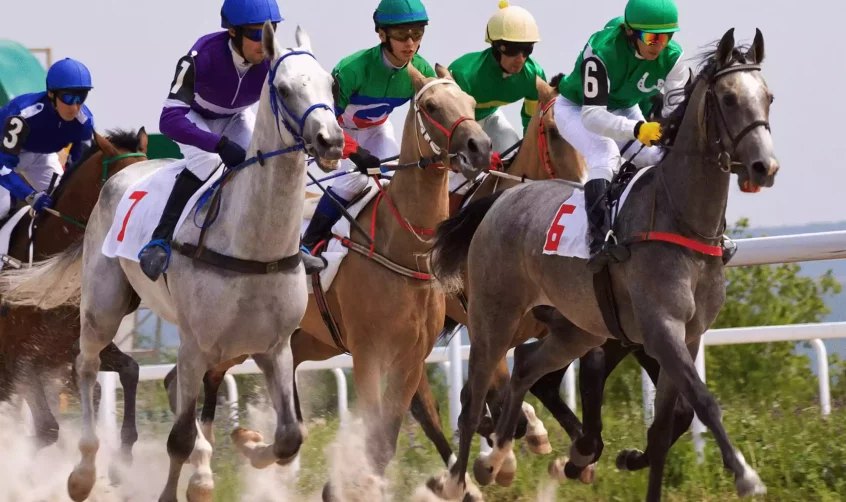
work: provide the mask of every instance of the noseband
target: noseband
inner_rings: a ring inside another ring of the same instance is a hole
[[[760,65],[754,64],[739,64],[719,70],[710,78],[706,96],[706,128],[710,117],[708,109],[715,109],[723,128],[731,143],[730,151],[722,141],[720,134],[718,133],[714,145],[717,151],[717,163],[724,172],[730,172],[733,162],[732,158],[739,144],[750,132],[758,127],[764,127],[770,132],[770,123],[765,120],[755,120],[743,128],[736,136],[732,134],[720,103],[715,94],[714,87],[718,79],[728,74],[740,71],[761,71]]]
[[[317,103],[310,106],[299,119],[289,108],[288,108],[276,89],[275,80],[278,69],[282,61],[291,56],[300,55],[306,55],[311,57],[316,60],[315,56],[311,53],[307,51],[292,50],[283,55],[276,61],[268,75],[268,82],[270,90],[270,100],[271,108],[277,123],[277,128],[281,136],[281,129],[279,128],[280,116],[280,107],[296,124],[299,131],[295,131],[289,124],[285,117],[281,117],[281,121],[297,143],[306,147],[305,141],[303,137],[305,123],[310,114],[317,109],[326,109],[333,112],[333,107],[324,103]]]

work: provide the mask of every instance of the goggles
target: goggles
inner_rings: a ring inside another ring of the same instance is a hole
[[[652,46],[657,45],[666,46],[672,38],[673,33],[651,33],[640,31],[635,30],[634,32],[636,35],[644,44]]]
[[[509,57],[515,57],[521,54],[527,59],[532,54],[534,45],[530,43],[518,43],[500,42],[496,44],[497,50],[503,55]]]
[[[79,104],[80,105],[84,103],[87,98],[88,93],[87,89],[83,91],[59,91],[56,95],[58,100],[67,105],[71,106]]]
[[[245,27],[240,30],[243,37],[255,42],[261,42],[263,34],[263,28],[247,28]],[[278,23],[272,23],[274,30],[276,29]]]
[[[416,26],[414,27],[388,27],[384,29],[387,37],[396,41],[403,42],[410,39],[416,42],[422,40],[425,30],[425,26]]]

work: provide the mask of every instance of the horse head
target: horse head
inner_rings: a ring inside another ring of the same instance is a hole
[[[408,69],[415,92],[412,102],[419,127],[417,141],[421,148],[425,142],[435,154],[439,154],[444,165],[473,181],[481,172],[490,169],[492,147],[491,140],[475,120],[475,100],[457,85],[447,69],[436,64],[436,73],[439,78],[426,78],[410,63]]]

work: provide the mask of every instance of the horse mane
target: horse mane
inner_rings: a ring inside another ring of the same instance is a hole
[[[53,199],[57,201],[75,174],[83,164],[101,150],[96,141],[92,140],[91,144],[85,149],[79,159],[69,167],[67,168],[53,194]],[[113,130],[108,130],[105,138],[117,148],[131,152],[137,152],[140,147],[139,139],[136,131],[132,130],[115,129]]]
[[[557,89],[561,81],[565,76],[565,74],[563,73],[558,73],[557,75],[553,76],[549,83],[550,86]]]
[[[663,142],[672,144],[685,114],[689,99],[698,82],[703,79],[709,79],[716,73],[718,62],[716,58],[719,41],[708,44],[708,48],[693,59],[698,62],[696,76],[687,83],[683,88],[672,91],[665,96],[665,102],[671,104],[677,104],[675,110],[668,116],[660,120],[663,129],[668,132]],[[736,63],[746,64],[746,55],[749,45],[738,45],[733,48],[729,65]]]

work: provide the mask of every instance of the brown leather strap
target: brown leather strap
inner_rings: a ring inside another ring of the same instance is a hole
[[[192,244],[186,244],[173,241],[171,245],[172,249],[187,257],[216,267],[235,272],[247,274],[268,274],[287,271],[294,269],[302,262],[299,253],[271,262],[263,262],[240,259],[220,254],[204,247],[198,247]]]

